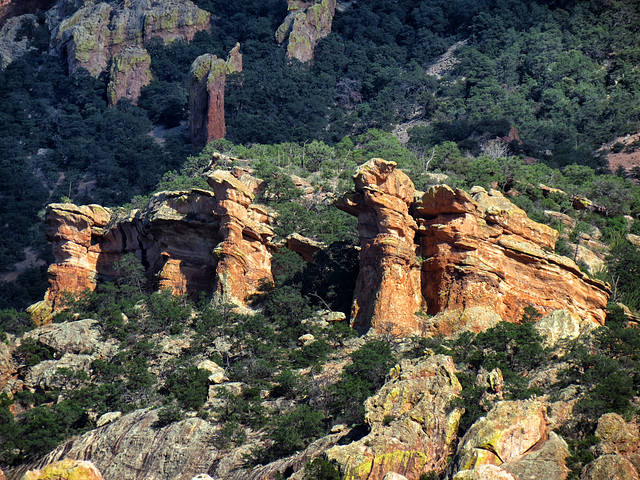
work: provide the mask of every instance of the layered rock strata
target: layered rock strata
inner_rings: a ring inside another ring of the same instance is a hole
[[[276,41],[281,45],[287,42],[287,53],[290,58],[295,58],[301,62],[306,63],[312,60],[315,47],[321,39],[327,37],[331,31],[332,23],[336,7],[336,0],[323,0],[316,2],[310,1],[288,0],[288,7],[289,13],[276,32]]]
[[[52,31],[52,45],[61,57],[66,59],[69,71],[73,72],[82,66],[95,76],[106,70],[112,56],[129,46],[140,46],[151,38],[160,38],[165,42],[178,39],[192,40],[196,32],[209,29],[210,13],[195,6],[191,1],[165,0],[127,0],[118,4],[89,2],[69,17],[62,20]]]
[[[191,67],[190,76],[189,98],[190,116],[190,137],[193,144],[197,146],[203,146],[212,140],[224,138],[226,132],[224,104],[224,99],[226,75],[242,71],[242,55],[239,51],[241,44],[237,44],[231,51],[226,61],[211,54],[206,54],[196,58]]]
[[[422,473],[440,472],[445,468],[463,410],[450,406],[463,389],[455,376],[455,368],[452,357],[437,355],[419,360],[404,361],[392,369],[389,380],[376,395],[368,399],[365,404],[366,420],[372,431],[364,438],[345,446],[336,446],[326,451],[326,457],[339,466],[344,480],[381,480],[391,473],[403,475],[411,479],[417,479]]]
[[[355,191],[344,195],[337,203],[337,207],[357,217],[361,243],[360,267],[352,311],[352,325],[360,331],[370,329],[397,332],[420,331],[427,334],[449,334],[459,329],[484,330],[502,320],[514,322],[520,321],[526,307],[530,306],[544,314],[560,309],[568,310],[582,319],[600,325],[604,324],[606,304],[610,293],[607,285],[584,274],[572,260],[553,253],[558,234],[554,229],[530,220],[525,213],[497,191],[474,187],[470,193],[441,184],[415,196],[413,183],[405,174],[397,170],[395,162],[373,159],[359,168],[354,178]],[[432,319],[422,320],[415,314],[422,309]]]
[[[361,248],[360,259],[360,272],[357,279],[352,310],[352,326],[363,333],[371,327],[377,330],[391,330],[395,333],[402,334],[417,330],[419,324],[415,313],[421,308],[420,275],[420,266],[417,259],[414,241],[417,225],[409,213],[409,207],[414,199],[414,185],[406,174],[396,169],[396,163],[375,158],[360,167],[354,177],[355,191],[342,197],[335,206],[357,217]]]
[[[270,226],[271,218],[265,208],[252,204],[254,196],[250,188],[226,171],[210,172],[208,179],[213,191],[194,189],[187,191],[162,192],[154,195],[144,210],[135,210],[127,214],[120,214],[96,205],[78,207],[71,204],[52,204],[47,209],[48,238],[53,244],[54,262],[49,269],[49,287],[44,302],[55,311],[64,308],[64,293],[74,294],[95,288],[99,278],[116,279],[119,273],[113,268],[123,255],[130,253],[140,259],[145,269],[147,287],[154,289],[169,289],[175,294],[192,294],[196,296],[203,292],[214,294],[221,301],[244,305],[248,297],[256,293],[262,280],[271,280],[270,243],[274,235]]]
[[[530,220],[524,211],[513,204],[496,190],[486,191],[478,186],[471,190],[471,195],[460,189],[454,190],[443,184],[432,188],[416,201],[413,208],[419,225],[419,253],[425,260],[422,264],[422,292],[428,313],[435,314],[447,311],[440,328],[442,334],[465,325],[477,331],[486,327],[481,323],[474,325],[472,311],[482,309],[496,313],[499,319],[517,322],[522,318],[525,307],[531,306],[543,313],[564,309],[597,324],[604,324],[606,306],[610,291],[605,284],[584,274],[572,260],[552,253],[558,236],[557,230]]]

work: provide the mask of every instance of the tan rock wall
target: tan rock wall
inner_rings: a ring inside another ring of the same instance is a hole
[[[141,260],[146,272],[146,289],[170,289],[173,293],[197,296],[202,292],[213,294],[221,301],[245,305],[247,298],[256,292],[263,280],[271,281],[271,240],[274,233],[268,224],[270,217],[264,208],[252,204],[253,196],[249,188],[228,172],[217,171],[210,174],[209,179],[215,193],[197,189],[188,191],[162,192],[153,196],[143,211],[135,211],[119,217],[113,212],[96,205],[78,207],[71,204],[51,204],[47,210],[48,237],[53,244],[54,262],[49,269],[49,287],[45,299],[55,312],[65,307],[63,302],[65,291],[74,294],[95,289],[98,278],[113,279],[118,277],[113,265],[125,254],[133,253]]]
[[[558,235],[556,230],[530,220],[525,213],[497,191],[475,187],[471,193],[439,185],[413,199],[413,184],[409,178],[397,170],[394,162],[374,159],[360,167],[354,178],[355,192],[344,194],[337,207],[357,217],[361,243],[360,271],[354,296],[351,324],[362,332],[371,327],[378,331],[418,332],[430,334],[447,334],[463,329],[478,331],[491,327],[501,320],[518,322],[529,305],[544,314],[564,308],[581,318],[600,325],[604,323],[606,306],[610,291],[604,283],[590,278],[570,259],[553,253]],[[434,318],[423,321],[414,314],[421,308]]]

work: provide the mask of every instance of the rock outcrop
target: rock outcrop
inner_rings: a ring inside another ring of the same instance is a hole
[[[155,425],[158,419],[157,411],[137,410],[120,418],[114,422],[90,431],[63,444],[40,460],[19,470],[7,471],[8,478],[18,480],[23,473],[23,469],[40,469],[52,463],[65,459],[92,462],[106,479],[160,480],[164,479],[189,480],[198,473],[207,472],[218,455],[210,440],[216,435],[215,428],[210,423],[198,418],[192,418],[157,429]]]
[[[254,197],[249,187],[224,170],[210,172],[208,180],[214,191],[195,189],[187,191],[162,192],[154,195],[144,210],[135,210],[127,214],[120,214],[96,205],[78,207],[71,204],[52,204],[47,209],[48,237],[53,244],[54,262],[49,268],[49,285],[44,304],[56,311],[64,309],[64,292],[73,294],[95,289],[98,278],[115,279],[119,274],[113,267],[125,254],[134,254],[145,266],[146,286],[151,289],[169,289],[175,294],[192,294],[196,296],[203,292],[212,294],[221,301],[244,305],[249,296],[257,292],[262,280],[271,280],[271,240],[274,234],[270,226],[271,218],[263,207],[251,204]]]
[[[118,4],[89,2],[69,17],[62,20],[52,31],[52,45],[59,55],[66,60],[70,73],[82,67],[95,76],[106,70],[111,58],[128,46],[140,46],[151,38],[160,38],[166,42],[177,39],[192,40],[196,32],[208,29],[210,17],[209,13],[195,6],[191,1],[164,0],[127,0]]]
[[[40,470],[36,470],[28,471],[22,478],[22,480],[104,480],[102,475],[92,463],[87,461],[79,461],[67,459],[55,462],[46,466]]]
[[[373,159],[360,167],[354,177],[355,192],[346,194],[337,204],[338,208],[358,217],[361,246],[360,268],[352,312],[352,325],[359,330],[421,331],[428,334],[448,334],[461,329],[481,331],[501,321],[519,322],[526,307],[531,306],[543,314],[563,309],[597,325],[604,324],[606,306],[610,291],[607,285],[584,274],[572,260],[552,253],[558,236],[557,230],[530,220],[525,213],[497,191],[475,187],[470,194],[460,189],[454,190],[445,185],[437,185],[413,198],[413,184],[407,176],[397,170],[395,162]],[[434,317],[424,321],[416,318],[415,313],[421,308]]]
[[[397,333],[407,333],[418,329],[418,320],[415,314],[421,307],[420,272],[414,241],[417,225],[409,213],[409,207],[414,199],[414,185],[406,174],[396,169],[396,163],[375,158],[360,167],[354,177],[355,191],[342,197],[336,205],[340,209],[358,217],[358,229],[360,236],[360,272],[357,280],[352,311],[352,326],[362,332],[372,327],[378,330],[390,329]]]
[[[456,480],[483,478],[531,478],[551,480],[565,480],[568,470],[564,460],[570,455],[566,443],[554,433],[549,431],[549,424],[546,412],[546,406],[541,402],[534,400],[527,401],[508,401],[498,402],[488,414],[477,421],[465,434],[458,446],[454,468]],[[495,474],[500,476],[487,476],[487,469]]]
[[[20,57],[32,48],[27,37],[19,38],[18,34],[23,22],[35,22],[35,15],[27,14],[18,17],[8,18],[4,24],[0,23],[1,26],[0,31],[0,69],[3,69],[15,59]]]
[[[287,42],[287,53],[290,58],[295,58],[301,62],[306,63],[312,60],[315,47],[319,41],[329,35],[336,7],[336,0],[323,0],[315,2],[311,1],[288,0],[288,7],[289,13],[276,32],[276,41],[281,45]]]
[[[452,446],[463,410],[451,406],[451,402],[458,396],[462,388],[455,375],[455,368],[452,357],[437,355],[414,361],[404,360],[390,372],[390,379],[376,394],[365,402],[365,419],[372,431],[364,438],[345,446],[336,446],[326,451],[326,457],[339,466],[344,480],[381,480],[390,472],[401,474],[412,480],[416,480],[423,473],[443,471]]]
[[[225,122],[224,99],[226,75],[242,71],[242,55],[239,51],[241,44],[237,44],[231,51],[226,61],[218,58],[216,55],[206,54],[196,58],[191,67],[190,76],[189,98],[190,114],[190,137],[193,144],[197,146],[203,146],[212,140],[224,138],[226,130]]]
[[[522,316],[525,307],[531,306],[544,313],[565,308],[583,318],[599,324],[604,324],[606,303],[610,292],[604,283],[588,278],[571,259],[553,254],[558,233],[551,228],[528,219],[525,213],[494,189],[488,192],[477,186],[470,194],[441,185],[431,188],[414,206],[419,226],[420,248],[421,256],[426,259],[422,264],[423,294],[429,314],[447,311],[444,323],[469,321],[466,311],[475,307],[487,308],[496,313],[504,320],[518,322]]]
[[[123,98],[127,98],[131,100],[132,104],[136,105],[142,88],[150,83],[152,77],[150,69],[151,63],[151,58],[148,52],[142,47],[130,46],[112,56],[109,76],[110,80],[107,89],[107,96],[110,106],[116,105],[119,99]]]

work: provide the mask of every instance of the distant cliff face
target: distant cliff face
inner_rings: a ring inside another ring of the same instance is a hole
[[[395,163],[375,158],[360,168],[354,178],[355,192],[346,194],[336,206],[358,217],[361,242],[360,270],[352,311],[352,325],[362,331],[372,327],[378,331],[392,330],[398,332],[420,331],[431,334],[448,334],[461,329],[481,331],[502,320],[519,322],[527,305],[543,313],[559,309],[566,309],[597,324],[604,324],[605,310],[610,291],[604,283],[591,279],[571,260],[553,253],[558,234],[553,228],[529,220],[525,213],[496,191],[487,192],[479,187],[474,188],[471,195],[464,191],[438,185],[413,200],[413,185],[406,175],[397,172]],[[421,308],[430,318],[419,318],[416,314]]]
[[[287,42],[287,52],[289,57],[298,59],[301,63],[306,63],[312,60],[315,47],[320,40],[328,36],[331,31],[332,22],[335,14],[336,0],[322,0],[315,3],[311,1],[289,0],[288,5],[289,13],[276,33],[276,41],[280,44]]]
[[[95,288],[99,278],[115,278],[114,264],[125,254],[131,253],[140,259],[145,267],[148,285],[155,289],[169,289],[175,294],[198,294],[206,291],[222,302],[244,305],[248,297],[256,293],[262,280],[272,280],[270,242],[274,235],[270,225],[270,217],[265,209],[252,203],[254,197],[251,187],[241,182],[228,172],[212,171],[208,178],[214,192],[199,190],[164,192],[154,195],[143,211],[135,210],[128,215],[120,216],[108,209],[95,205],[77,207],[71,204],[51,204],[47,210],[48,239],[53,243],[54,262],[49,269],[49,287],[44,302],[55,311],[63,307],[61,303],[64,292],[77,293]]]
[[[210,14],[194,5],[191,1],[127,0],[118,4],[89,2],[69,17],[62,20],[52,31],[52,45],[61,57],[66,59],[70,73],[82,67],[96,76],[106,69],[111,57],[128,46],[140,46],[149,39],[158,37],[166,42],[177,39],[191,40],[196,32],[207,29],[209,25]]]
[[[7,20],[16,16],[27,14],[33,14],[38,10],[45,11],[52,7],[56,2],[56,0],[0,0],[0,28],[5,24]]]

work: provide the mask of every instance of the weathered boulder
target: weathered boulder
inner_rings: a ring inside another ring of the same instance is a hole
[[[375,158],[359,167],[354,177],[355,192],[345,194],[336,204],[338,208],[358,217],[358,228],[361,248],[359,273],[355,289],[352,311],[352,326],[362,332],[372,327],[379,331],[389,328],[399,335],[418,330],[419,323],[415,313],[421,308],[420,268],[415,251],[414,238],[417,226],[408,211],[414,197],[414,186],[408,176],[396,168],[397,163]]]
[[[370,433],[362,439],[345,446],[337,446],[327,450],[326,457],[341,468],[342,478],[349,480],[382,480],[388,472],[398,473],[412,480],[416,480],[424,473],[444,470],[463,410],[451,406],[451,402],[457,397],[461,390],[461,386],[456,377],[452,357],[436,355],[415,361],[404,360],[390,371],[390,379],[376,394],[365,402],[365,419],[371,428]]]
[[[472,470],[464,470],[457,473],[453,478],[453,480],[518,480],[509,472],[495,465],[481,465]]]
[[[21,480],[103,480],[103,477],[98,469],[90,461],[81,461],[66,459],[49,464],[40,470],[33,470],[26,473]]]
[[[96,76],[105,71],[112,56],[129,46],[141,46],[151,38],[160,38],[165,42],[177,39],[192,40],[195,33],[209,28],[210,14],[194,5],[191,1],[165,0],[129,0],[119,3],[89,2],[69,17],[63,19],[52,31],[52,45],[59,55],[66,60],[70,73],[81,67],[86,68],[92,75]]]
[[[585,328],[593,324],[592,322],[584,321],[577,315],[567,310],[555,310],[544,316],[535,324],[535,328],[542,338],[543,347],[554,348],[561,342],[566,342],[578,338]]]
[[[197,146],[203,146],[212,140],[224,138],[226,131],[224,109],[224,98],[226,79],[226,75],[242,71],[242,56],[239,52],[240,44],[236,44],[229,54],[227,60],[219,59],[216,55],[208,54],[202,55],[195,59],[191,67],[190,74],[189,100],[190,112],[190,137],[193,144]]]
[[[336,7],[336,0],[322,0],[315,2],[302,2],[298,0],[288,0],[288,7],[289,13],[276,32],[276,41],[281,45],[287,42],[287,53],[290,58],[295,58],[301,62],[306,63],[312,60],[315,47],[319,41],[329,35]]]
[[[129,46],[112,56],[109,77],[109,83],[107,87],[107,96],[110,106],[116,105],[121,98],[126,98],[130,99],[132,104],[137,104],[142,87],[148,85],[152,79],[150,68],[151,64],[151,58],[148,52],[144,48],[136,46]]]
[[[197,366],[198,369],[202,369],[210,372],[209,379],[210,383],[219,384],[226,380],[227,380],[225,370],[214,362],[208,359],[199,363]]]
[[[601,455],[608,454],[629,454],[636,453],[640,448],[640,433],[636,424],[628,424],[620,415],[613,413],[607,413],[599,418],[595,435],[602,440],[595,448],[596,452]]]
[[[569,456],[569,452],[566,442],[560,437],[553,432],[551,432],[547,441],[537,450],[535,448],[529,453],[514,461],[502,464],[501,468],[513,474],[516,479],[562,480],[565,480],[569,472],[565,460]]]
[[[40,304],[36,310],[54,312],[63,309],[65,293],[75,294],[95,289],[98,278],[116,279],[120,273],[113,267],[126,254],[133,254],[144,262],[147,289],[168,289],[175,295],[185,294],[197,296],[202,292],[213,294],[221,301],[244,305],[248,297],[257,292],[263,280],[272,280],[270,242],[274,234],[270,226],[271,217],[263,207],[252,205],[253,195],[248,187],[228,172],[210,172],[209,181],[215,192],[197,189],[186,191],[161,192],[154,195],[144,209],[118,214],[96,205],[78,207],[71,204],[52,204],[47,209],[48,237],[53,244],[54,262],[49,268],[49,289],[45,297],[45,306],[49,305],[49,311]]]
[[[17,371],[16,366],[13,362],[11,351],[8,345],[3,342],[0,342],[0,391],[3,389],[9,380]]]
[[[640,479],[638,473],[631,462],[619,455],[605,455],[598,458],[584,467],[581,473],[580,480],[607,480],[611,479],[620,480],[636,480]]]
[[[432,187],[413,207],[419,226],[419,254],[426,259],[422,264],[422,293],[431,314],[445,312],[450,321],[443,319],[442,325],[461,329],[466,309],[481,307],[497,313],[503,320],[516,322],[520,320],[525,307],[531,306],[544,313],[559,309],[566,309],[582,318],[598,324],[604,324],[606,303],[610,292],[604,283],[590,278],[580,270],[573,261],[552,253],[558,233],[551,228],[528,219],[525,213],[494,189],[488,192],[478,186],[474,188],[471,195],[462,190],[441,185]]]
[[[71,322],[52,324],[39,327],[24,334],[23,338],[30,338],[59,352],[73,354],[85,354],[93,352],[97,348],[103,346],[100,336],[101,334],[98,321],[90,318]]]
[[[18,34],[23,22],[35,22],[35,15],[27,14],[17,17],[9,18],[4,24],[0,20],[0,69],[4,69],[9,63],[23,55],[31,48],[27,37],[18,38]]]
[[[475,422],[460,441],[456,455],[456,471],[465,470],[472,470],[477,466],[486,464],[499,465],[516,460],[521,456],[546,442],[549,435],[545,405],[538,401],[502,401],[497,403],[487,415]]]
[[[160,428],[153,426],[158,419],[156,411],[139,410],[123,416],[119,419],[68,441],[35,463],[22,468],[31,469],[41,469],[46,465],[65,459],[91,461],[107,479],[135,480],[162,480],[170,478],[177,480],[189,480],[198,473],[209,471],[218,454],[211,441],[215,434],[215,427],[200,418],[191,418]],[[20,471],[8,471],[9,479],[17,479]]]

